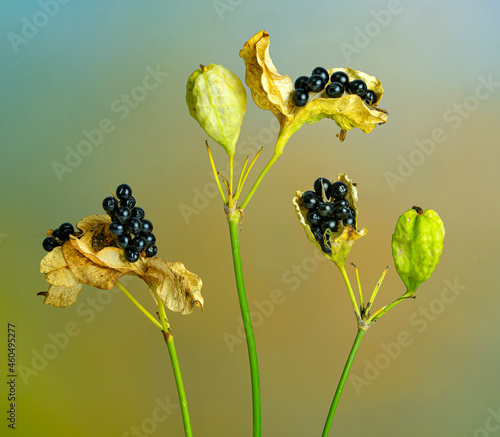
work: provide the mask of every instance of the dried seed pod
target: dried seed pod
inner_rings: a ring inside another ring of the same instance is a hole
[[[328,230],[323,234],[324,242],[324,246],[318,241],[312,231],[310,226],[307,222],[307,215],[308,211],[303,205],[302,201],[303,191],[297,191],[295,196],[292,201],[298,218],[305,232],[308,239],[329,259],[339,266],[344,265],[346,259],[350,251],[355,240],[359,239],[367,234],[367,230],[364,228],[358,231],[351,225],[345,225],[340,222],[338,227],[338,231],[334,233]],[[346,198],[355,214],[356,220],[358,215],[356,204],[358,199],[356,186],[348,177],[346,174],[339,174],[337,180],[345,183],[348,187],[348,194]],[[325,247],[332,252],[326,252],[322,249]]]
[[[418,207],[414,207],[402,215],[398,220],[395,231],[392,237],[392,252],[396,269],[407,289],[407,295],[412,296],[420,285],[430,277],[438,263],[442,252],[445,233],[444,225],[438,214],[432,210],[423,210]]]
[[[211,64],[206,67],[201,65],[199,69],[192,73],[187,82],[186,100],[190,114],[200,125],[208,135],[224,148],[229,156],[234,156],[236,143],[238,139],[243,118],[246,111],[246,92],[239,78],[221,65]]]
[[[383,88],[381,82],[376,78],[365,73],[347,68],[333,68],[328,70],[329,75],[339,71],[345,72],[351,80],[362,79],[375,94],[376,98],[373,105],[368,105],[358,96],[345,93],[342,97],[335,99],[328,98],[325,89],[318,93],[309,93],[309,102],[304,106],[295,106],[292,101],[293,83],[288,75],[284,76],[279,74],[269,55],[269,35],[265,31],[261,31],[246,42],[240,53],[246,64],[246,82],[251,90],[253,99],[260,108],[272,111],[280,123],[280,131],[276,146],[275,153],[282,153],[284,147],[290,136],[305,123],[312,124],[324,118],[332,118],[341,129],[339,137],[342,142],[345,137],[346,131],[358,127],[365,133],[371,132],[377,124],[384,124],[387,120],[387,111],[375,107],[383,96]]]

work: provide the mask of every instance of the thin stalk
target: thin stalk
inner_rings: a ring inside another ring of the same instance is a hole
[[[221,196],[223,200],[224,204],[226,204],[226,199],[218,176],[212,154],[208,144],[208,141],[206,141],[206,146],[209,157],[214,175],[214,177],[218,186]]]
[[[245,160],[244,164],[240,173],[240,175],[237,184],[236,191],[234,197],[235,202],[236,202],[238,198],[241,191],[243,179],[247,165],[248,165],[249,157],[248,155]]]
[[[413,297],[412,295],[409,295],[405,293],[405,294],[391,303],[381,308],[367,320],[367,323],[378,320],[381,316],[391,309],[400,302],[408,298]]]
[[[350,264],[353,265],[355,269],[356,278],[359,292],[360,300],[360,309],[363,313],[364,309],[364,302],[363,297],[361,284],[359,274],[359,272],[356,265],[353,263]]]
[[[344,264],[340,265],[337,265],[342,275],[348,290],[349,294],[354,310],[360,320],[361,318],[360,311],[357,304],[352,287],[349,280]]]
[[[251,377],[252,394],[253,416],[253,437],[261,437],[261,415],[260,386],[257,353],[250,314],[245,289],[241,260],[239,241],[239,226],[240,212],[234,212],[228,216],[230,234],[234,269],[238,296],[247,343]]]
[[[230,155],[232,156],[229,156],[229,182],[228,205],[231,209],[233,206],[232,202],[233,194],[233,180],[234,174],[234,155]]]
[[[252,188],[239,208],[244,209],[250,200],[257,189],[268,170],[270,169],[275,162],[281,155],[282,152],[275,152],[273,155],[270,160],[264,168],[254,184]]]
[[[118,280],[116,283],[118,287],[132,302],[153,324],[161,330],[163,330],[163,328],[161,324],[141,305],[130,293]]]
[[[235,197],[238,198],[239,198],[240,195],[243,187],[248,176],[254,164],[259,156],[263,150],[263,146],[256,154],[252,161],[251,162],[243,178],[240,186]]]
[[[373,291],[366,308],[366,314],[369,314],[371,308],[373,304],[377,294],[388,270],[389,266],[387,266],[384,270],[382,274]]]
[[[322,437],[327,437],[329,433],[333,420],[341,395],[353,362],[361,341],[366,332],[366,330],[359,328],[352,347],[348,357],[338,385],[330,408],[325,425],[323,430]]]
[[[168,349],[177,389],[183,420],[185,435],[187,437],[192,437],[192,432],[186,395],[179,363],[176,351],[173,334],[172,333],[171,326],[166,315],[165,308],[162,300],[154,288],[150,287],[150,289],[154,294],[158,307],[158,312],[162,326],[162,333]]]

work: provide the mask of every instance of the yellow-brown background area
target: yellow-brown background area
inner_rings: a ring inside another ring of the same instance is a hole
[[[498,5],[495,1],[471,2],[332,2],[264,1],[104,2],[75,0],[52,9],[52,17],[35,16],[47,2],[3,2],[1,17],[1,192],[0,245],[4,344],[8,321],[17,325],[17,365],[40,370],[17,380],[17,436],[123,436],[137,426],[146,435],[183,435],[179,408],[163,422],[151,424],[158,401],[179,405],[168,355],[159,332],[122,295],[84,287],[76,305],[63,310],[44,306],[36,293],[47,288],[38,270],[45,230],[101,211],[101,200],[120,183],[127,182],[154,225],[161,258],[181,261],[204,279],[205,311],[185,316],[170,313],[196,436],[247,436],[251,434],[250,386],[246,347],[239,342],[229,349],[224,338],[239,335],[239,312],[231,264],[228,231],[219,197],[215,196],[204,144],[206,135],[189,115],[184,100],[186,79],[201,63],[220,63],[244,78],[244,64],[237,54],[245,41],[262,28],[271,34],[271,55],[279,71],[294,79],[320,65],[328,68],[348,66],[379,77],[386,91],[380,106],[389,110],[389,122],[367,135],[351,130],[343,144],[335,138],[338,128],[329,119],[301,129],[290,139],[284,154],[266,178],[245,213],[241,243],[248,298],[256,317],[255,333],[260,361],[264,436],[319,436],[357,326],[339,273],[331,263],[314,261],[314,250],[297,222],[290,202],[296,189],[308,189],[316,178],[346,172],[359,184],[359,225],[368,228],[368,236],[356,243],[348,259],[358,265],[366,292],[371,291],[385,265],[392,265],[390,239],[398,216],[413,205],[437,210],[446,224],[445,250],[432,278],[420,288],[416,300],[403,303],[370,330],[362,344],[350,376],[367,379],[358,390],[348,381],[333,425],[334,436],[483,436],[486,422],[492,429],[500,405],[498,375],[500,332],[498,326],[498,132]],[[273,114],[258,109],[249,97],[237,158],[240,166],[253,141],[265,148],[249,180],[254,179],[273,151]],[[96,129],[107,117],[115,128],[59,181],[52,163],[62,162],[84,137],[82,131]],[[142,84],[148,66],[169,74],[126,115],[115,101]],[[375,306],[391,301],[404,291],[395,270],[390,268]],[[74,321],[79,333],[55,352],[48,345]],[[41,27],[15,49],[11,40],[34,18]],[[143,283],[131,279],[129,288],[151,311],[155,311]],[[426,156],[416,144],[429,138],[439,128],[441,142]],[[392,359],[385,350],[405,331],[412,344],[392,350]],[[455,299],[443,291],[449,282],[465,287]],[[272,311],[265,305],[276,288],[284,295]],[[217,166],[224,170],[226,156],[213,144]],[[489,92],[479,88],[481,77],[496,82]],[[390,186],[386,175],[401,171],[402,179]],[[45,364],[32,360],[43,353],[53,354]],[[411,169],[398,168],[404,160],[415,162]],[[2,397],[2,412],[7,410],[6,388]],[[6,349],[4,345],[2,371],[6,375]],[[7,422],[2,418],[1,434],[7,433]],[[344,54],[347,43],[357,52]],[[189,216],[186,206],[197,210]]]

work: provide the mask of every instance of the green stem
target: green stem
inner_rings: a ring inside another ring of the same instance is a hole
[[[342,275],[348,290],[349,294],[354,310],[360,320],[361,318],[360,311],[357,305],[357,304],[352,287],[349,280],[344,264],[340,264],[342,265],[338,265],[338,267]]]
[[[413,297],[414,296],[407,293],[406,293],[391,303],[380,309],[367,320],[367,323],[378,320],[381,316],[391,309],[400,302],[408,298]]]
[[[240,251],[239,242],[239,223],[241,214],[238,210],[228,215],[234,269],[237,289],[242,317],[247,343],[250,367],[252,391],[253,417],[253,437],[261,437],[261,415],[260,386],[257,353],[250,314],[246,296],[245,287],[243,276]]]
[[[241,205],[239,209],[244,209],[250,200],[257,189],[268,170],[270,169],[275,162],[281,155],[282,152],[276,152],[275,150],[275,152],[268,163],[262,171],[261,173],[254,184],[252,188]]]
[[[333,420],[341,395],[353,362],[361,341],[366,331],[360,328],[358,331],[343,371],[336,391],[331,405],[325,425],[323,430],[322,437],[327,437],[329,433]]]
[[[177,388],[178,395],[180,403],[184,426],[185,436],[188,437],[192,437],[192,431],[191,427],[186,395],[179,363],[175,347],[174,340],[173,336],[170,331],[167,333],[163,331],[164,338],[169,352]]]
[[[163,330],[163,328],[161,324],[141,305],[130,293],[118,280],[116,283],[118,287],[132,302],[153,324],[161,330]]]

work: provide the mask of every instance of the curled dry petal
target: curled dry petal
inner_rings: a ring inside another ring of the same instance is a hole
[[[341,223],[338,231],[334,235],[331,231],[327,231],[324,236],[326,246],[331,248],[331,253],[327,253],[323,252],[321,245],[315,238],[306,219],[307,211],[302,202],[303,191],[297,191],[295,196],[292,201],[298,219],[305,231],[307,238],[329,259],[339,266],[344,264],[355,240],[359,239],[367,234],[367,230],[364,228],[359,231],[355,230],[350,224],[345,226]],[[358,212],[355,204],[357,200],[357,190],[355,186],[346,174],[340,174],[336,180],[341,181],[348,185],[348,194],[346,198],[349,202],[350,206],[354,209],[355,213],[356,223]]]
[[[56,307],[67,307],[72,305],[76,302],[78,294],[79,294],[82,288],[82,284],[79,283],[75,285],[70,287],[66,286],[61,286],[51,285],[45,294],[44,292],[45,298],[43,303]]]
[[[387,120],[387,111],[376,108],[384,92],[381,82],[376,78],[360,71],[344,68],[332,68],[328,70],[330,75],[337,71],[343,71],[349,76],[350,80],[360,79],[364,80],[370,90],[375,91],[376,99],[373,105],[368,105],[358,96],[345,93],[342,97],[335,99],[328,98],[324,90],[319,93],[309,93],[309,103],[302,107],[294,106],[291,100],[291,95],[294,88],[291,78],[279,74],[269,55],[269,35],[264,31],[260,31],[246,42],[240,53],[246,64],[246,82],[251,90],[253,99],[260,108],[272,111],[281,124],[275,152],[282,153],[284,147],[290,136],[305,123],[312,124],[324,118],[332,118],[341,129],[341,142],[345,136],[345,132],[356,127],[360,128],[365,133],[371,132],[377,124],[384,124]]]
[[[200,291],[202,286],[202,281],[198,276],[186,269],[182,263],[175,262],[171,263],[158,258],[154,258],[148,261],[148,269],[144,278],[145,282],[151,287],[155,289],[159,296],[170,310],[186,314],[190,314],[196,306],[202,310],[204,301]]]

